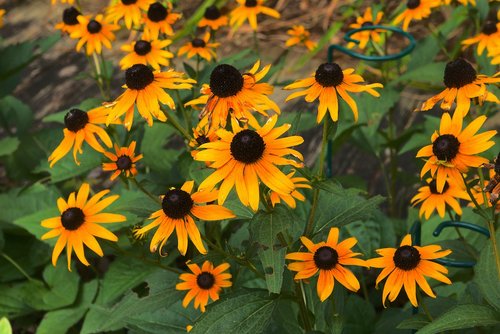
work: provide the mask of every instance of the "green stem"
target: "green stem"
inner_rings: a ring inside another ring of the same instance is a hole
[[[487,197],[486,192],[482,191],[483,188],[484,190],[485,185],[485,181],[483,173],[481,168],[478,168],[478,173],[480,180],[480,186],[483,197],[483,203],[486,205],[488,205],[488,201]]]
[[[488,220],[488,226],[490,237],[492,244],[493,251],[496,263],[498,277],[500,280],[500,260],[497,243],[496,242],[496,235],[495,231],[494,220]]]
[[[24,276],[30,281],[34,281],[34,280],[18,263],[13,259],[6,254],[2,252],[0,252],[0,256],[1,256],[7,260],[10,263]]]
[[[324,167],[325,161],[326,151],[328,144],[328,125],[329,120],[328,118],[324,120],[323,128],[321,149],[320,153],[317,179],[322,181],[324,174]],[[306,226],[304,232],[304,236],[309,236],[312,231],[314,223],[314,220],[318,204],[319,196],[319,188],[315,186],[313,193],[312,205]]]
[[[109,100],[110,98],[110,85],[111,77],[108,77],[108,74],[107,67],[103,52],[101,52],[100,57],[102,63],[103,69],[103,73],[102,77],[104,80],[104,88],[106,95],[106,100]]]
[[[259,43],[257,33],[256,29],[255,31],[254,29],[253,34],[254,48],[258,58],[260,58]]]
[[[175,90],[176,97],[178,101],[179,107],[180,110],[183,116],[187,129],[191,129],[192,125],[191,123],[191,119],[188,115],[186,110],[183,104],[180,94],[178,90]]]
[[[467,182],[465,178],[462,173],[460,173],[462,177],[464,183],[466,187],[466,191],[468,194],[471,200],[475,206],[481,216],[487,221],[489,221],[489,218],[484,210],[478,203],[473,195]]]
[[[416,292],[417,296],[417,301],[418,299],[419,304],[427,317],[432,323],[433,319],[425,303],[421,294],[420,290],[417,288]]]
[[[308,332],[312,331],[313,328],[310,322],[309,316],[309,312],[307,306],[307,299],[304,290],[303,286],[303,282],[300,280],[296,285],[296,291],[297,299],[299,303],[300,313],[302,317],[303,322],[305,331]]]
[[[130,180],[136,185],[139,190],[140,190],[145,194],[152,199],[157,203],[161,203],[161,202],[158,196],[156,196],[151,193],[146,189],[138,182],[136,178],[131,178]]]
[[[167,113],[162,107],[161,110],[165,115],[167,118],[167,123],[170,123],[175,129],[179,131],[179,132],[185,139],[189,141],[191,138],[190,134],[187,131],[187,130],[182,127],[174,115]]]

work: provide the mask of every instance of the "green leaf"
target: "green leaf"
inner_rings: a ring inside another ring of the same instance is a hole
[[[378,210],[379,204],[383,202],[384,198],[378,195],[367,199],[359,196],[360,191],[356,189],[345,189],[333,182],[329,181],[315,183],[315,185],[321,189],[319,197],[318,208],[315,217],[315,234],[328,227],[341,227],[358,220],[366,220],[371,218]]]
[[[474,269],[475,273],[474,280],[478,285],[485,300],[498,311],[500,311],[500,287],[497,269],[495,261],[495,255],[491,244],[489,241],[486,246],[482,249],[479,260]],[[500,240],[500,231],[497,231],[496,236],[497,244]]]
[[[126,257],[121,257],[112,263],[103,280],[102,281],[102,285],[96,302],[99,304],[105,305],[113,302],[124,293],[136,286],[140,283],[156,269],[153,267],[137,260]]]
[[[145,125],[144,136],[141,145],[141,149],[144,157],[141,161],[148,166],[154,171],[163,175],[164,176],[172,175],[172,166],[177,160],[180,153],[178,149],[165,149],[167,141],[175,132],[175,131],[172,127],[165,123],[155,123],[153,127]]]
[[[373,328],[373,324],[376,318],[376,313],[374,308],[371,303],[356,295],[350,295],[347,300],[343,314],[344,320],[343,327],[344,333],[355,333],[360,334],[364,333],[368,334],[372,333]]]
[[[20,142],[18,138],[12,137],[6,137],[8,138],[0,139],[0,156],[10,155],[11,154],[16,151],[18,147]]]
[[[399,329],[420,329],[429,324],[430,322],[427,316],[423,314],[419,313],[401,322],[397,327]]]
[[[0,319],[0,334],[12,334],[12,328],[9,321],[6,317],[4,317]]]
[[[433,62],[420,66],[413,70],[408,71],[402,75],[395,78],[391,81],[391,85],[395,85],[395,84],[408,81],[419,82],[425,82],[438,84],[442,83],[444,70],[446,63],[442,62]]]
[[[51,230],[42,226],[41,225],[41,221],[48,218],[55,217],[61,215],[56,206],[48,209],[41,210],[23,217],[15,220],[13,224],[20,227],[24,229],[33,235],[38,239],[41,239],[41,236]],[[43,241],[52,246],[55,245],[56,237],[51,239],[43,240]]]
[[[43,301],[48,307],[48,309],[54,309],[73,304],[77,297],[78,291],[79,276],[74,273],[67,270],[67,266],[61,264],[55,267],[48,265],[44,271],[43,274],[44,279],[50,289],[43,297]]]
[[[16,134],[21,134],[26,132],[31,127],[33,120],[33,116],[32,111],[29,106],[13,96],[8,95],[0,99],[0,124],[5,128],[9,128],[12,132],[15,129]]]
[[[241,291],[223,295],[220,300],[208,306],[206,312],[201,315],[194,325],[191,334],[210,334],[231,333],[246,334],[261,333],[266,328],[272,317],[277,304],[278,299],[269,296],[267,291],[259,290],[239,290]]]
[[[448,311],[439,317],[435,319],[429,324],[420,329],[416,334],[428,334],[441,333],[447,330],[473,328],[481,326],[491,326],[500,323],[499,316],[500,315],[487,306],[471,304],[467,304],[465,305],[459,305]]]
[[[97,279],[83,285],[82,289],[74,306],[69,307],[59,310],[51,311],[45,314],[37,329],[36,334],[63,334],[67,333],[69,328],[76,324],[85,314],[92,303],[97,291],[98,283]]]
[[[360,249],[363,254],[368,255],[372,254],[376,249],[380,248],[381,242],[381,225],[375,221],[369,220],[364,222],[358,221],[354,222],[345,226],[346,230],[348,231],[351,236],[355,237],[358,241],[357,245]]]
[[[296,219],[288,208],[282,205],[277,205],[272,212],[258,212],[253,218],[250,225],[251,237],[259,244],[258,254],[264,269],[267,287],[270,293],[279,293],[281,289],[285,261],[284,256],[286,252],[286,245],[281,244],[278,234],[284,239],[286,235],[295,235],[298,229],[294,229]]]

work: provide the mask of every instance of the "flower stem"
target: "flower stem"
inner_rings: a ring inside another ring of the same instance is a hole
[[[497,243],[496,242],[496,235],[495,231],[494,220],[488,220],[488,226],[491,242],[492,242],[493,254],[495,258],[497,270],[498,277],[500,280],[500,260]]]
[[[296,292],[297,298],[299,305],[300,311],[302,318],[305,331],[308,332],[312,331],[313,328],[310,322],[309,316],[309,312],[307,306],[307,299],[304,291],[303,282],[300,280],[296,285]]]
[[[191,129],[192,125],[191,123],[191,119],[187,113],[187,112],[183,104],[180,94],[178,90],[175,90],[175,92],[181,112],[185,121],[185,123],[188,129]]]
[[[425,303],[421,293],[419,289],[417,287],[416,291],[417,297],[418,302],[428,319],[432,322],[433,320],[433,318],[430,313]]]
[[[132,183],[134,183],[137,187],[140,190],[145,194],[152,199],[157,203],[161,203],[161,202],[158,196],[156,196],[151,193],[146,189],[138,182],[136,178],[131,178]]]
[[[167,113],[162,107],[161,110],[167,117],[167,123],[170,123],[185,139],[189,141],[191,138],[190,134],[187,131],[187,130],[182,127],[174,115]]]
[[[468,194],[471,200],[481,216],[486,220],[489,221],[489,219],[486,213],[483,208],[479,205],[477,201],[473,195],[467,182],[463,174],[461,174],[463,181],[466,187],[466,191]]]
[[[260,58],[259,43],[257,33],[256,29],[255,31],[254,29],[253,33],[254,49],[256,53],[258,58]]]
[[[14,266],[18,271],[30,281],[34,281],[34,279],[19,265],[16,261],[6,254],[2,252],[0,252],[0,256],[1,256]]]

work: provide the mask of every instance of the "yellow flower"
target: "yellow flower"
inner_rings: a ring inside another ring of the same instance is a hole
[[[427,158],[426,162],[421,171],[421,177],[430,171],[432,177],[436,178],[436,187],[437,191],[442,193],[445,186],[446,181],[449,177],[453,183],[463,185],[462,173],[466,173],[470,167],[478,167],[489,160],[475,155],[487,150],[495,144],[490,139],[498,132],[494,130],[476,134],[486,120],[486,116],[480,116],[470,123],[466,128],[462,130],[463,122],[463,118],[460,113],[455,112],[452,119],[447,112],[442,115],[439,131],[435,131],[431,138],[433,143],[424,147],[418,151],[417,157]]]
[[[218,300],[220,291],[224,288],[231,287],[231,274],[224,272],[230,267],[229,263],[224,263],[214,268],[213,264],[209,261],[205,261],[201,268],[196,264],[186,264],[192,273],[182,273],[179,277],[183,282],[176,284],[176,290],[189,290],[182,302],[183,307],[186,308],[194,297],[194,308],[196,309],[200,308],[202,312],[205,312],[205,308],[209,301],[209,297],[214,301]],[[187,332],[191,331],[188,327]]]
[[[308,50],[312,50],[316,47],[316,43],[311,41],[309,38],[310,36],[309,30],[308,32],[303,25],[294,25],[292,28],[287,31],[287,34],[291,36],[285,43],[287,47],[300,44],[304,45]]]
[[[197,55],[206,60],[209,61],[216,58],[215,48],[217,48],[221,43],[209,43],[210,39],[210,33],[206,32],[203,38],[204,39],[196,38],[181,47],[178,51],[178,55],[181,56],[186,54],[188,59],[192,58],[193,56]]]
[[[189,146],[193,148],[191,152],[193,159],[199,151],[198,148],[202,145],[206,143],[213,142],[217,141],[219,138],[216,133],[219,128],[210,127],[207,123],[202,120],[197,126],[197,127],[193,129],[193,134],[192,138],[189,143]]]
[[[442,250],[440,246],[436,245],[430,245],[421,247],[412,245],[411,235],[409,234],[403,238],[399,248],[388,248],[378,249],[377,253],[383,257],[367,260],[369,267],[384,268],[377,278],[376,282],[377,286],[385,278],[389,276],[385,284],[382,295],[382,300],[385,308],[385,303],[387,296],[392,303],[399,294],[403,285],[411,303],[414,307],[418,306],[416,295],[416,283],[429,296],[433,298],[436,297],[426,280],[425,276],[433,278],[447,284],[451,284],[451,281],[442,274],[447,274],[448,270],[443,266],[431,260],[444,257],[450,254],[452,250]]]
[[[48,159],[51,167],[68,153],[73,146],[73,156],[76,164],[80,164],[77,158],[77,153],[83,154],[82,147],[84,141],[88,143],[92,148],[99,152],[104,152],[105,150],[98,141],[96,137],[99,137],[104,144],[108,147],[112,146],[111,139],[104,129],[99,126],[99,124],[104,124],[109,112],[109,108],[105,107],[98,107],[87,112],[77,109],[72,109],[65,115],[64,120],[65,125],[64,134],[64,138],[57,148],[51,154]],[[119,122],[112,122],[115,124]]]
[[[334,122],[338,121],[338,100],[337,93],[349,105],[354,115],[355,122],[358,118],[358,111],[356,103],[349,95],[348,92],[367,92],[373,96],[379,97],[381,95],[372,88],[381,88],[384,86],[379,83],[364,85],[359,85],[365,80],[359,75],[353,74],[354,70],[352,67],[343,71],[337,63],[324,63],[318,67],[314,75],[306,79],[298,80],[283,89],[287,89],[308,88],[294,93],[287,97],[286,102],[300,96],[306,95],[305,100],[311,103],[319,97],[319,103],[317,119],[318,124],[323,119],[327,111],[329,111],[331,118]]]
[[[158,39],[160,32],[170,36],[174,35],[173,31],[172,26],[175,22],[181,18],[181,14],[171,12],[172,8],[171,2],[167,2],[167,8],[161,2],[155,2],[148,7],[147,13],[144,17],[145,26],[143,32],[153,40]]]
[[[311,189],[311,186],[306,178],[302,177],[294,177],[295,170],[286,175],[294,184],[296,189],[289,194],[282,194],[277,192],[271,191],[270,196],[271,203],[273,207],[282,201],[292,208],[296,208],[296,203],[295,199],[302,201],[306,200],[305,199],[304,195],[300,193],[297,189]]]
[[[121,69],[124,70],[129,68],[136,64],[150,65],[154,70],[160,70],[161,66],[169,66],[169,59],[174,57],[173,53],[163,49],[172,44],[172,40],[151,40],[143,36],[143,38],[134,42],[122,46],[121,50],[129,53],[121,59],[120,62]]]
[[[116,24],[122,19],[124,20],[127,29],[131,29],[133,25],[138,26],[141,24],[142,15],[142,11],[146,11],[154,0],[118,0],[113,4],[108,7],[107,11],[107,15],[106,19]]]
[[[445,182],[444,187],[442,192],[437,191],[436,180],[428,178],[427,181],[427,185],[418,189],[418,194],[414,196],[411,200],[413,206],[421,203],[419,214],[421,218],[425,213],[425,219],[429,219],[431,215],[434,211],[437,211],[440,217],[444,219],[446,207],[448,206],[459,215],[462,215],[462,211],[458,199],[470,200],[470,198],[465,190],[462,188],[463,182],[457,183],[449,179]]]
[[[359,290],[360,286],[359,282],[353,273],[348,269],[344,267],[345,265],[366,266],[366,261],[356,258],[361,253],[354,253],[351,249],[357,242],[356,238],[352,237],[338,243],[339,232],[339,228],[331,228],[328,235],[326,242],[322,241],[316,244],[304,236],[300,238],[303,245],[307,248],[308,252],[296,252],[287,254],[285,259],[299,261],[290,263],[287,266],[290,271],[298,271],[294,278],[295,280],[306,279],[312,277],[319,271],[319,275],[317,285],[317,293],[319,298],[323,302],[330,296],[333,291],[335,280],[351,291],[355,292]]]
[[[377,43],[381,42],[381,37],[378,33],[382,30],[367,30],[358,32],[351,35],[351,38],[360,42],[359,44],[354,43],[352,42],[348,43],[348,47],[351,48],[357,46],[361,49],[364,49],[370,40],[371,40]],[[376,17],[373,17],[372,11],[372,7],[367,7],[362,17],[357,16],[355,23],[349,25],[350,28],[356,29],[368,26],[379,25],[383,15],[382,11],[378,11]]]
[[[440,106],[443,109],[450,110],[453,102],[456,98],[456,107],[454,112],[464,116],[469,112],[471,100],[475,98],[479,99],[480,105],[485,101],[500,103],[497,97],[486,89],[486,84],[500,82],[499,71],[492,78],[485,75],[477,74],[471,64],[462,58],[459,58],[446,64],[444,75],[444,84],[447,88],[438,94],[430,98],[424,102],[420,110],[424,111],[432,109],[438,101],[443,100]]]
[[[94,20],[82,15],[76,16],[80,24],[77,29],[71,32],[70,37],[74,39],[80,39],[77,44],[76,51],[79,51],[86,43],[86,52],[88,56],[94,53],[101,54],[103,44],[106,48],[111,49],[111,42],[116,38],[112,31],[118,30],[119,26],[114,24],[110,24],[104,21],[102,14],[98,14]]]
[[[122,222],[126,220],[125,216],[119,214],[105,213],[100,212],[119,198],[119,196],[115,195],[102,199],[105,195],[109,193],[109,190],[104,190],[96,194],[88,199],[90,188],[89,184],[83,182],[76,196],[74,191],[69,195],[67,203],[62,197],[57,200],[57,205],[61,215],[56,217],[46,219],[41,222],[41,226],[52,229],[41,237],[42,240],[58,237],[52,255],[52,264],[56,267],[57,260],[65,246],[67,253],[67,260],[68,270],[71,270],[71,259],[72,251],[74,250],[80,262],[87,266],[89,265],[84,253],[84,244],[102,258],[103,252],[95,237],[101,238],[112,241],[118,241],[117,236],[98,224],[107,223]]]
[[[485,49],[490,53],[494,53],[498,50],[500,50],[500,23],[493,21],[486,21],[482,28],[481,33],[469,39],[465,39],[462,43],[464,45],[464,49],[473,44],[477,44],[477,51],[478,55],[481,55]]]
[[[153,228],[158,227],[151,241],[150,246],[151,253],[157,250],[160,252],[175,228],[178,242],[178,249],[181,254],[185,256],[188,245],[188,238],[191,240],[200,253],[206,254],[207,252],[202,242],[200,233],[194,221],[193,216],[199,219],[207,221],[216,221],[235,217],[232,211],[219,205],[211,204],[201,205],[205,203],[214,201],[218,195],[218,191],[197,191],[191,195],[194,185],[194,181],[186,181],[180,189],[172,188],[167,191],[165,195],[161,197],[162,200],[161,209],[151,214],[149,219],[155,219],[151,223],[141,228],[134,231],[134,233],[137,237],[141,237]]]
[[[396,25],[403,21],[403,30],[408,30],[409,23],[413,20],[421,20],[427,17],[431,14],[431,8],[437,7],[441,5],[441,0],[408,0],[406,4],[406,9],[400,14],[395,18],[394,23]]]
[[[279,115],[280,110],[277,104],[267,97],[273,93],[273,88],[270,84],[264,83],[259,83],[269,71],[271,65],[267,65],[259,72],[257,72],[260,66],[260,61],[257,61],[251,69],[247,73],[242,74],[233,66],[226,64],[222,64],[215,67],[210,76],[210,85],[204,84],[201,90],[202,96],[187,103],[186,106],[204,104],[204,109],[199,118],[206,116],[211,127],[225,127],[228,115],[231,110],[232,116],[241,119],[247,119],[252,126],[258,126],[256,119],[250,112],[254,110],[267,117],[266,110],[272,110]]]
[[[264,14],[278,19],[280,16],[279,12],[271,8],[263,6],[264,0],[237,0],[240,6],[233,10],[230,15],[230,24],[233,28],[237,28],[241,26],[244,22],[248,20],[250,25],[255,32],[258,28],[257,23],[257,14]]]
[[[231,118],[232,132],[222,129],[217,130],[216,134],[220,137],[219,141],[207,143],[200,146],[200,151],[195,155],[195,160],[210,162],[209,167],[217,169],[200,184],[200,190],[211,190],[222,180],[218,196],[218,203],[223,204],[232,188],[234,187],[241,202],[246,206],[250,206],[255,212],[258,208],[260,196],[259,185],[259,179],[273,191],[285,195],[291,194],[295,189],[295,184],[275,165],[291,165],[297,167],[302,167],[302,163],[294,160],[285,158],[284,156],[291,155],[303,161],[302,155],[292,147],[303,143],[303,138],[299,136],[293,136],[277,139],[290,128],[289,123],[275,128],[277,120],[276,115],[269,119],[263,127],[257,127],[255,131],[239,125],[237,119]]]
[[[58,23],[55,27],[57,29],[67,33],[70,34],[74,31],[80,28],[80,24],[77,18],[81,15],[80,11],[79,11],[74,7],[68,7],[63,11],[62,22]]]
[[[228,25],[228,18],[226,15],[222,15],[220,11],[217,6],[213,5],[206,8],[203,18],[198,22],[198,27],[202,27],[209,26],[214,31],[219,29],[220,27]]]
[[[72,4],[74,3],[74,0],[60,0],[61,3],[65,3]],[[51,0],[51,4],[53,5],[57,3],[57,0]]]
[[[110,179],[113,180],[115,179],[122,173],[126,175],[126,177],[133,176],[137,175],[137,170],[135,164],[138,160],[142,159],[143,155],[142,154],[135,156],[136,141],[132,141],[129,147],[120,147],[115,144],[114,146],[116,154],[109,152],[104,152],[104,155],[114,162],[110,163],[103,163],[103,171],[114,171]]]
[[[6,12],[4,9],[0,9],[0,28],[3,27],[4,21],[3,23],[4,16]]]
[[[117,98],[114,106],[107,117],[106,123],[108,124],[125,114],[124,124],[129,131],[133,122],[135,104],[137,106],[138,112],[147,122],[149,126],[152,126],[154,117],[163,122],[167,120],[166,116],[160,109],[160,103],[168,105],[171,109],[175,109],[175,104],[170,95],[165,92],[164,88],[173,89],[190,89],[195,81],[191,79],[187,79],[183,78],[183,73],[170,70],[163,72],[154,72],[145,65],[141,64],[136,64],[126,70],[125,77],[126,85],[123,87],[126,88],[125,92]]]

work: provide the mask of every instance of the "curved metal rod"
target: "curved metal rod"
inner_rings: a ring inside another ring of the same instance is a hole
[[[465,268],[470,268],[475,266],[476,262],[474,261],[462,261],[443,259],[433,259],[432,261],[437,263],[448,267]]]
[[[354,52],[350,49],[346,48],[343,46],[335,44],[331,45],[328,49],[328,61],[331,62],[333,61],[333,52],[335,49],[340,51],[354,58],[370,61],[386,61],[398,59],[403,57],[407,55],[412,52],[416,45],[416,42],[413,36],[407,32],[397,27],[376,25],[371,25],[352,30],[346,33],[344,40],[348,42],[352,42],[358,44],[361,42],[350,37],[357,32],[368,30],[382,30],[391,31],[402,35],[408,39],[410,43],[407,47],[396,54],[379,56],[369,56],[362,54]]]
[[[440,223],[434,231],[433,234],[435,237],[439,236],[443,229],[445,228],[452,227],[463,228],[471,230],[479,233],[482,234],[488,238],[490,237],[489,231],[486,229],[475,224],[468,223],[466,222],[450,221],[446,221],[441,223]]]

